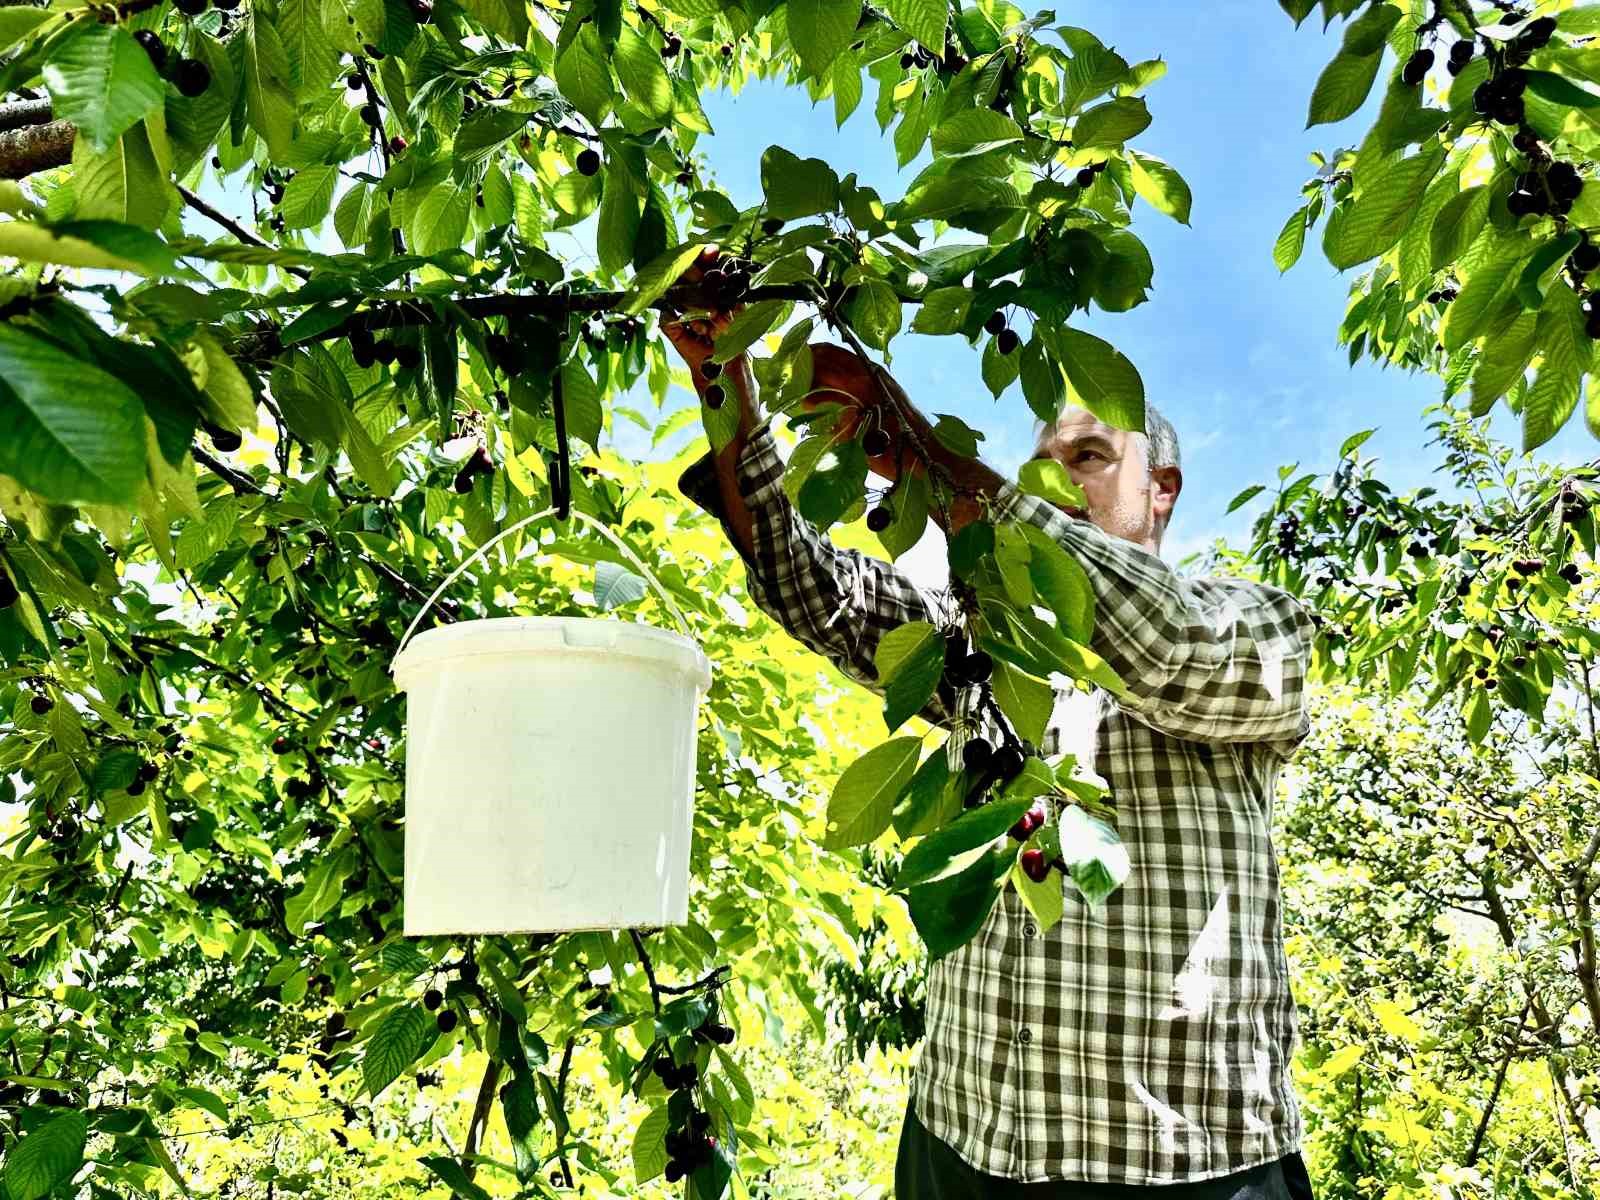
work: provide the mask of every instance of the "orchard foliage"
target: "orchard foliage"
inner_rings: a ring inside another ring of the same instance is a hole
[[[0,799],[20,806],[2,884],[5,1194],[31,1200],[85,1177],[105,1194],[189,1183],[158,1122],[204,1111],[230,1133],[284,1118],[258,1094],[263,1071],[309,1069],[341,1118],[465,1042],[485,1061],[463,1135],[407,1164],[463,1196],[496,1185],[541,1195],[549,1164],[618,1179],[567,1115],[571,1055],[580,1039],[601,1044],[610,1084],[648,1106],[632,1150],[633,1187],[693,1158],[692,1196],[746,1192],[745,1173],[771,1164],[750,1133],[768,1119],[712,1022],[764,1010],[776,977],[821,1031],[815,933],[848,958],[871,919],[845,895],[838,854],[895,833],[918,841],[912,878],[929,881],[1054,792],[1075,820],[1031,830],[1006,877],[1024,889],[1026,853],[1090,868],[1110,829],[1095,780],[1022,752],[1042,726],[1053,672],[1121,689],[1093,651],[1086,589],[1037,586],[1076,565],[1016,528],[974,521],[950,545],[962,630],[904,626],[880,650],[884,732],[835,782],[825,828],[805,829],[812,805],[762,794],[762,761],[805,790],[817,747],[797,721],[814,691],[764,654],[721,653],[702,753],[694,920],[647,947],[641,932],[407,942],[398,932],[403,705],[384,668],[432,583],[511,522],[554,506],[552,554],[591,569],[590,601],[515,564],[543,530],[520,534],[454,591],[444,616],[601,611],[643,595],[609,545],[560,526],[572,507],[633,538],[714,648],[743,638],[715,598],[732,590],[725,548],[675,517],[662,487],[599,445],[621,417],[663,439],[699,418],[713,449],[734,435],[734,405],[664,411],[673,375],[657,316],[742,304],[716,359],[763,346],[754,366],[768,406],[804,432],[784,481],[802,512],[826,531],[866,512],[866,447],[836,434],[837,406],[804,410],[817,334],[887,360],[902,331],[966,339],[984,385],[1049,419],[1074,402],[1120,428],[1142,429],[1145,391],[1134,363],[1085,327],[1091,308],[1123,313],[1146,300],[1154,264],[1130,226],[1137,201],[1187,224],[1191,193],[1175,168],[1130,144],[1152,121],[1142,93],[1165,73],[1160,58],[1130,63],[1087,30],[1003,2],[622,0],[233,0],[0,6],[0,350]],[[1400,92],[1358,154],[1316,186],[1300,229],[1326,206],[1336,266],[1411,249],[1375,286],[1369,343],[1440,344],[1448,378],[1522,406],[1534,431],[1558,427],[1575,406],[1588,362],[1579,286],[1556,277],[1587,202],[1512,220],[1505,165],[1467,202],[1437,188],[1475,185],[1468,127],[1497,163],[1511,159],[1509,128],[1466,118],[1455,89],[1441,120]],[[931,155],[898,195],[884,196],[833,165],[770,145],[760,151],[761,201],[742,209],[704,177],[705,91],[781,77],[846,119],[869,112],[904,164]],[[961,816],[972,780],[903,728],[952,673],[953,634],[971,638],[1009,685],[984,692],[1011,732],[992,807]],[[1525,59],[1526,171],[1551,176],[1543,152],[1585,157],[1587,9],[1575,9]],[[1440,26],[1426,5],[1328,3],[1324,15],[1352,17],[1312,115],[1353,111],[1384,57]],[[895,559],[953,504],[952,479],[913,438],[877,544]],[[1408,679],[1409,646],[1449,687],[1498,658],[1472,637],[1421,658],[1436,590],[1420,582],[1406,650],[1390,640],[1356,655]],[[1553,684],[1556,662],[1522,633],[1529,663],[1499,693],[1526,710]],[[1461,0],[1443,18],[1493,44],[1456,79],[1508,69],[1504,37]],[[1449,270],[1461,288],[1437,331],[1415,295]],[[1079,498],[1057,464],[1034,463],[1020,485],[1058,501]],[[723,246],[726,270],[694,286],[678,278],[706,244]],[[978,910],[919,928],[931,951],[948,952]],[[946,450],[975,455],[979,433],[946,416],[934,431]],[[586,1017],[573,981],[604,965],[612,980]],[[1560,597],[1552,549],[1521,602]],[[265,1189],[338,1189],[311,1171]],[[568,261],[556,249],[581,229],[595,254]],[[684,1129],[715,1134],[715,1147],[684,1150]],[[897,901],[883,919],[902,945],[906,921]],[[1291,484],[1279,507],[1312,502]]]
[[[1366,4],[1358,0],[1321,0],[1324,22],[1346,16],[1341,47],[1315,82],[1305,128],[1347,119],[1369,99],[1386,62],[1399,66],[1385,76],[1379,117],[1356,145],[1312,158],[1319,172],[1303,186],[1304,202],[1285,222],[1272,253],[1281,272],[1298,262],[1311,229],[1325,215],[1321,252],[1339,270],[1375,262],[1351,287],[1352,299],[1339,331],[1353,364],[1363,355],[1440,375],[1448,396],[1467,387],[1473,415],[1484,415],[1501,402],[1520,419],[1525,451],[1545,445],[1581,407],[1588,431],[1600,437],[1600,399],[1589,388],[1600,309],[1591,281],[1600,261],[1600,189],[1588,187],[1584,168],[1595,156],[1600,105],[1600,6],[1433,0]],[[1278,0],[1299,25],[1317,6],[1317,0]]]

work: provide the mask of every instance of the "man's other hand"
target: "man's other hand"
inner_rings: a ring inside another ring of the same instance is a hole
[[[811,344],[812,364],[811,389],[800,405],[809,411],[830,403],[843,406],[833,431],[836,443],[865,436],[868,431],[881,430],[890,437],[887,451],[866,457],[870,470],[891,481],[898,479],[902,461],[911,472],[924,470],[913,451],[903,445],[901,419],[884,388],[891,389],[895,400],[912,415],[913,428],[926,445],[927,425],[912,407],[908,396],[886,371],[875,377],[872,365],[847,347],[825,342]]]
[[[704,386],[703,364],[714,352],[716,338],[722,334],[743,309],[743,304],[736,304],[727,310],[712,310],[694,318],[662,319],[661,330],[690,369],[697,387]],[[720,248],[713,245],[705,247],[699,256],[683,273],[677,282],[688,284],[702,282],[707,272],[720,263]],[[741,355],[729,362],[736,369],[745,364]]]

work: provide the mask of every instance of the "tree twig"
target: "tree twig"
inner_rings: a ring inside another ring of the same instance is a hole
[[[1467,1168],[1475,1165],[1511,1062],[1519,1046],[1521,1033],[1532,1005],[1531,992],[1524,1005],[1516,1033],[1508,1046],[1506,1054],[1501,1060],[1490,1096],[1474,1134],[1473,1140],[1465,1161]]]
[[[469,1124],[466,1138],[459,1162],[464,1173],[470,1181],[475,1175],[477,1150],[490,1114],[502,1066],[498,1059],[491,1058],[485,1069]]]
[[[187,205],[226,229],[243,243],[259,246],[270,246],[269,242],[250,232],[234,219],[217,209],[198,195],[180,184],[177,189]],[[310,272],[304,268],[289,265],[280,268],[302,280],[310,279]]]

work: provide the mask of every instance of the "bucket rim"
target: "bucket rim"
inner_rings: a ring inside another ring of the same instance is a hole
[[[566,652],[592,651],[662,661],[702,677],[709,687],[710,660],[697,641],[677,631],[615,617],[561,616],[499,616],[467,619],[428,629],[416,635],[391,664],[391,673],[397,681],[403,671],[452,659],[518,651],[518,647],[473,648],[472,641],[526,633],[552,633],[566,628],[605,625],[618,630],[618,646],[605,648],[565,645]],[[538,649],[538,644],[529,644],[528,650]]]

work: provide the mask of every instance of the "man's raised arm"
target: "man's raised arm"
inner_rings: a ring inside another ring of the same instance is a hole
[[[724,389],[724,402],[742,406],[737,434],[723,451],[711,451],[689,466],[679,478],[680,492],[720,520],[747,567],[747,588],[753,601],[800,642],[831,660],[844,674],[881,694],[874,660],[880,640],[888,631],[910,621],[927,621],[942,629],[954,623],[954,607],[947,590],[923,588],[890,562],[854,550],[836,547],[796,510],[782,487],[784,464],[758,402],[748,364],[742,356],[727,363],[715,382]],[[703,395],[708,382],[701,367],[716,330],[707,335],[675,328],[666,331],[689,365],[696,387]],[[919,715],[934,725],[950,725],[955,713],[955,693],[943,684]]]

